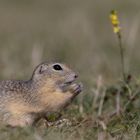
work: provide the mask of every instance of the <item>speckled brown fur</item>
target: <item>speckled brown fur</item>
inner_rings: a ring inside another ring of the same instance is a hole
[[[43,118],[45,113],[49,112],[58,111],[62,109],[68,104],[69,104],[74,97],[81,92],[81,84],[79,84],[75,83],[75,79],[77,78],[77,75],[70,69],[65,65],[64,64],[56,63],[52,63],[50,64],[46,63],[42,63],[36,67],[30,80],[26,81],[7,80],[3,81],[0,82],[0,121],[5,124],[7,124],[13,126],[21,126],[21,127],[29,125],[30,126],[38,119],[42,117]]]

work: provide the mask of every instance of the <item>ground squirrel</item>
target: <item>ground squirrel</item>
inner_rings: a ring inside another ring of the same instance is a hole
[[[16,80],[9,80],[1,81],[0,84],[0,121],[6,124],[13,126],[21,126],[21,127],[29,125],[30,126],[38,119],[44,117],[45,113],[50,111],[53,112],[58,111],[62,109],[70,103],[73,98],[81,92],[81,84],[77,83],[75,83],[75,78],[76,80],[77,76],[71,69],[69,69],[66,65],[58,63],[53,63],[49,64],[45,62],[37,66],[34,71],[30,80],[26,81]]]

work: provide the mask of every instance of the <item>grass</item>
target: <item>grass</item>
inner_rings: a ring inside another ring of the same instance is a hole
[[[24,129],[19,128],[15,128],[13,129],[9,128],[5,128],[5,127],[0,129],[1,135],[1,139],[20,139],[18,140],[23,139],[21,140],[28,139],[33,139],[42,140],[47,139],[52,140],[57,138],[58,140],[61,139],[61,140],[66,139],[70,140],[73,139],[81,140],[82,139],[88,140],[93,139],[101,139],[112,140],[117,139],[121,140],[121,139],[125,140],[132,139],[139,139],[140,137],[140,117],[139,119],[140,114],[136,111],[133,112],[124,114],[118,117],[116,116],[112,118],[106,123],[107,129],[104,130],[99,120],[92,119],[90,115],[82,117],[80,116],[73,116],[74,120],[71,120],[73,124],[71,124],[71,126],[64,125],[64,126],[59,128],[55,126],[54,126],[47,128],[43,127],[33,128],[22,128]]]

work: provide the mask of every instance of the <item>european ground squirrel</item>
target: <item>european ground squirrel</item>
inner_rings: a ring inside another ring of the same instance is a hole
[[[70,69],[65,65],[63,64],[57,63],[53,63],[49,64],[47,63],[43,63],[39,65],[35,68],[35,69],[30,80],[26,81],[16,80],[9,80],[1,81],[0,84],[0,121],[6,124],[13,126],[21,126],[21,127],[29,125],[30,126],[38,119],[44,117],[45,113],[49,112],[58,111],[62,109],[68,105],[76,95],[77,95],[81,92],[81,88],[82,88],[81,84],[75,82],[77,75]]]

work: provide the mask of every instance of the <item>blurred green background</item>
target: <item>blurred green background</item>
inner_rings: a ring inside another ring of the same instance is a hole
[[[52,62],[53,61],[62,62],[68,64],[73,69],[79,73],[79,76],[83,82],[86,88],[90,90],[100,75],[105,82],[106,83],[110,83],[117,80],[121,77],[120,66],[120,56],[117,38],[113,32],[109,17],[109,14],[112,9],[116,9],[118,12],[122,30],[123,38],[123,45],[125,49],[125,61],[126,65],[125,68],[127,72],[132,74],[138,78],[140,74],[140,65],[139,56],[140,46],[139,48],[140,40],[139,38],[140,34],[140,2],[137,0],[126,0],[128,1],[114,0],[97,1],[89,0],[24,0],[0,0],[0,66],[1,70],[0,75],[0,79],[27,79],[30,77],[35,66],[44,61]]]

